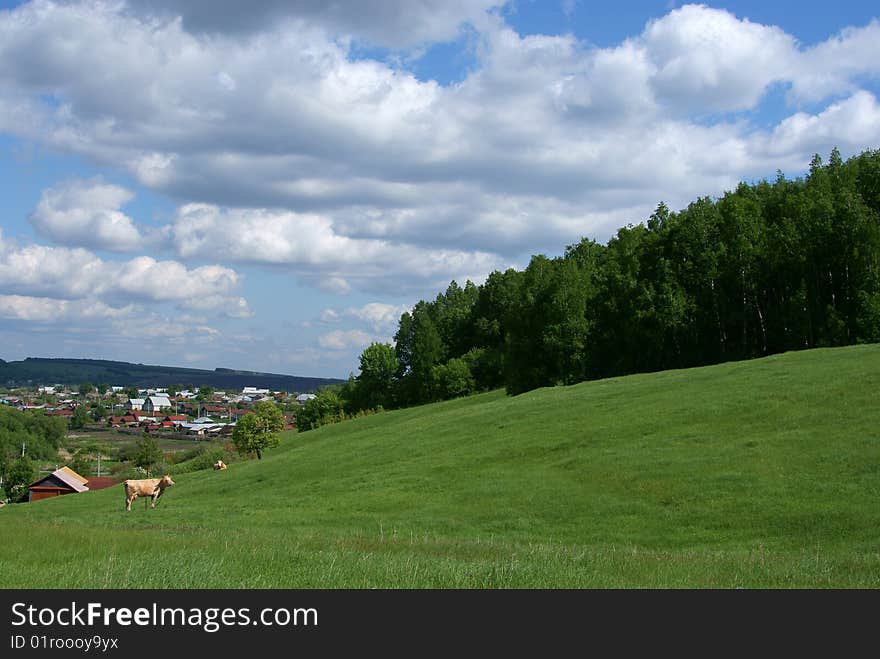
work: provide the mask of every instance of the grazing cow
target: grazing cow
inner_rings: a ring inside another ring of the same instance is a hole
[[[213,468],[215,470],[225,470],[227,469],[227,465],[221,459],[214,463]]]
[[[169,475],[166,475],[161,478],[143,479],[138,480],[134,479],[127,480],[123,483],[126,497],[126,510],[130,511],[132,502],[139,496],[152,497],[152,508],[155,508],[158,500],[164,492],[165,488],[175,484]]]

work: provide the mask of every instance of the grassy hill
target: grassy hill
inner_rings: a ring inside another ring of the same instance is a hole
[[[589,588],[880,587],[880,345],[783,354],[754,361],[612,379],[506,397],[498,392],[359,419],[299,435],[291,434],[262,460],[234,464],[228,471],[181,474],[156,511],[145,511],[140,499],[126,514],[121,487],[0,509],[0,583],[7,587],[134,588],[321,588],[416,587]]]

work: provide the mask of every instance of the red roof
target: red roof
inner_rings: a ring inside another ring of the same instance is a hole
[[[58,409],[48,413],[49,415],[60,416],[72,416],[74,411],[67,409]]]
[[[87,484],[88,488],[93,491],[107,488],[119,484],[113,478],[107,477],[93,477],[87,480]]]
[[[166,415],[164,420],[171,421],[186,421],[187,418],[186,415]]]

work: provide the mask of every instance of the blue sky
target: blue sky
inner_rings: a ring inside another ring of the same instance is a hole
[[[727,2],[717,3],[453,0],[359,2],[191,0],[41,1],[0,5],[0,358],[87,357],[205,368],[224,367],[339,378],[357,372],[358,354],[372,341],[391,341],[400,314],[421,298],[432,298],[453,279],[481,282],[492,270],[524,266],[533,253],[555,254],[584,235],[605,242],[619,226],[643,221],[660,200],[677,209],[698,196],[721,194],[741,180],[802,173],[814,152],[825,155],[836,145],[845,156],[880,147],[880,23],[875,3]]]

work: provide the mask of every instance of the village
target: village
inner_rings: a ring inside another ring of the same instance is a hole
[[[220,391],[208,386],[184,388],[179,386],[140,388],[84,383],[78,386],[54,385],[0,390],[0,406],[41,418],[62,430],[64,437],[55,457],[44,457],[34,464],[36,478],[30,482],[24,500],[33,501],[56,496],[100,489],[117,484],[124,475],[137,475],[137,452],[145,440],[156,447],[156,467],[186,469],[186,462],[236,460],[230,442],[236,423],[245,416],[253,413],[253,405],[269,401],[281,410],[284,420],[283,430],[296,429],[296,411],[316,394],[288,392],[248,386],[237,392]],[[32,456],[32,448],[22,441],[20,457]]]
[[[8,405],[21,411],[42,410],[46,415],[63,417],[70,421],[72,430],[87,424],[105,425],[110,428],[150,433],[163,432],[194,439],[231,433],[237,421],[251,411],[250,407],[256,402],[271,401],[283,410],[286,430],[296,426],[296,409],[316,395],[312,393],[295,394],[248,386],[234,394],[204,386],[197,390],[158,388],[140,388],[83,384],[76,389],[61,385],[40,386],[33,390],[12,390],[7,393],[0,393],[0,404]],[[86,422],[76,423],[77,409],[84,411]]]

